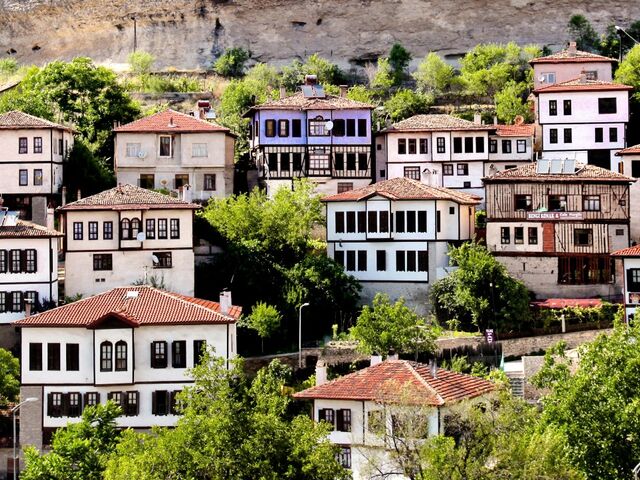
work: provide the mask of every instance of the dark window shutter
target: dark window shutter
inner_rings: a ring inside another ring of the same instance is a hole
[[[33,250],[33,256],[34,272],[37,272],[38,269],[37,264],[37,250]]]
[[[139,415],[139,393],[137,390],[135,393],[135,402],[136,400],[134,414],[137,415]]]
[[[62,416],[68,416],[69,414],[69,394],[65,392],[62,396],[61,404]]]
[[[157,415],[158,414],[157,409],[157,392],[155,391],[153,392],[152,393],[152,413],[153,415]]]
[[[325,409],[321,409],[319,410],[318,419],[320,421],[326,421],[326,411]]]
[[[27,270],[27,250],[20,250],[20,271],[22,272],[26,272]]]
[[[83,397],[83,408],[80,410],[83,411],[88,405],[88,403],[89,393],[87,392],[82,395]]]
[[[154,350],[155,350],[154,346],[154,342],[153,341],[150,345],[150,362],[151,368],[157,368],[157,363],[155,359],[155,354]]]
[[[339,431],[344,431],[344,412],[341,408],[336,411],[336,430]]]
[[[47,412],[48,416],[52,417],[55,415],[52,415],[53,411],[53,394],[51,393],[50,392],[47,396]]]

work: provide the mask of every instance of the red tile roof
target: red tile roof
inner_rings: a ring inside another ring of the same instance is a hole
[[[631,146],[621,150],[617,152],[616,153],[617,156],[621,156],[629,154],[640,154],[640,144],[636,144],[638,145]]]
[[[115,128],[114,132],[118,133],[125,132],[130,132],[143,133],[147,132],[166,133],[197,133],[220,132],[230,132],[230,130],[217,124],[198,119],[192,116],[170,109],[163,111]]]
[[[63,234],[54,230],[50,230],[42,226],[29,222],[21,220],[18,220],[17,224],[13,226],[0,225],[0,238],[43,238],[62,237]]]
[[[498,136],[505,137],[530,137],[534,135],[535,131],[535,124],[522,124],[520,125],[496,125],[497,130],[496,132]]]
[[[602,305],[602,300],[598,298],[594,299],[580,299],[550,298],[548,299],[540,300],[531,302],[531,305],[540,309],[560,309],[568,307],[574,307],[587,308],[598,307]]]
[[[640,245],[636,245],[627,248],[615,251],[611,254],[612,256],[621,257],[640,257]]]
[[[480,197],[455,190],[442,187],[430,186],[415,180],[401,177],[391,179],[382,181],[360,188],[325,197],[321,200],[328,202],[351,201],[359,201],[364,200],[374,195],[380,195],[393,200],[450,200],[460,204],[473,205],[480,203],[481,199]]]
[[[632,90],[633,87],[621,84],[611,82],[594,80],[588,80],[582,76],[575,79],[538,88],[534,90],[535,94],[560,92],[573,91],[601,91]]]
[[[625,182],[630,183],[635,181],[635,179],[597,166],[586,164],[576,164],[576,173],[555,174],[537,173],[537,162],[533,162],[518,167],[498,172],[490,176],[483,179],[484,183],[491,182],[521,181],[568,182],[578,182],[582,181]]]
[[[324,97],[316,97],[306,98],[301,91],[282,99],[270,100],[264,103],[252,107],[249,111],[258,110],[332,110],[355,109],[365,109],[370,110],[374,108],[373,105],[349,99],[349,98],[328,94]]]
[[[531,64],[542,63],[579,63],[602,62],[616,62],[617,60],[607,57],[575,49],[575,47],[569,47],[557,53],[542,57],[536,58],[530,61]]]
[[[419,114],[395,123],[380,132],[402,132],[415,131],[419,132],[434,131],[489,131],[497,129],[495,125],[478,124],[474,122],[445,114]]]
[[[52,122],[48,120],[33,116],[20,111],[10,111],[0,115],[0,129],[53,129],[69,131],[72,132],[71,128]]]
[[[61,211],[80,210],[128,210],[151,209],[200,209],[198,205],[186,202],[161,193],[128,184],[124,184],[85,198],[70,203],[57,209]]]
[[[92,327],[109,317],[115,317],[135,327],[148,325],[211,324],[224,324],[237,322],[241,312],[241,307],[234,306],[227,315],[222,314],[218,303],[163,291],[150,286],[129,286],[116,288],[103,293],[43,312],[14,322],[15,327]],[[137,292],[132,296],[128,298],[128,292]]]
[[[491,382],[481,378],[437,368],[435,379],[431,373],[431,369],[429,365],[403,360],[388,360],[375,365],[344,376],[329,382],[294,394],[296,399],[322,399],[383,401],[396,403],[414,403],[437,406],[477,397],[495,390],[496,386]]]

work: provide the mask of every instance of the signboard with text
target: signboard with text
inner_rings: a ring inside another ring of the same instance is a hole
[[[527,220],[583,220],[584,218],[583,212],[527,212]]]

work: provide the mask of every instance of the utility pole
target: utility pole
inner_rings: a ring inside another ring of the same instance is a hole
[[[133,48],[133,52],[135,53],[137,49],[137,21],[135,16],[130,17],[133,21],[133,29],[134,35]]]

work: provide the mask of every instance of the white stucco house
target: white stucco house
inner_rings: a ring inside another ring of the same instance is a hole
[[[11,111],[0,115],[0,205],[20,212],[20,218],[27,220],[38,218],[39,224],[46,215],[47,204],[58,204],[63,180],[63,164],[67,154],[72,149],[74,141],[72,129],[62,125],[18,111]],[[41,200],[38,213],[33,214],[32,207],[37,199]]]
[[[169,109],[115,128],[115,170],[118,182],[131,184],[150,189],[164,189],[177,193],[183,190],[185,196],[195,201],[204,202],[213,197],[224,197],[233,193],[235,135],[230,130],[211,121],[205,121],[190,115]]]
[[[619,170],[623,174],[636,179],[640,179],[640,144],[628,147],[617,152],[616,156],[620,157]],[[631,216],[630,237],[632,242],[640,243],[640,182],[637,181],[630,186],[630,202]]]
[[[630,247],[613,252],[612,257],[622,260],[622,267],[624,274],[623,302],[625,309],[625,317],[628,323],[635,321],[635,312],[640,306],[640,245],[635,245]]]
[[[325,383],[327,371],[316,371],[317,385],[293,395],[295,399],[312,401],[312,418],[316,421],[325,421],[332,425],[333,430],[328,436],[331,442],[341,447],[339,459],[343,466],[351,470],[354,480],[382,478],[404,479],[403,474],[390,475],[401,470],[393,458],[393,438],[401,438],[407,446],[411,444],[419,445],[421,437],[447,434],[447,414],[452,407],[465,401],[478,401],[491,395],[496,388],[493,383],[481,378],[454,372],[431,365],[402,360],[387,360],[356,372]],[[420,438],[405,438],[411,431]]]
[[[65,294],[70,297],[80,293],[85,296],[100,293],[115,287],[137,283],[151,283],[181,294],[194,295],[194,271],[193,220],[194,212],[199,206],[167,195],[131,185],[125,184],[79,200],[59,208],[64,239],[65,275]]]
[[[39,401],[23,405],[21,412],[21,443],[34,445],[39,448],[48,444],[55,429],[77,421],[85,407],[112,400],[122,407],[123,415],[117,419],[118,426],[147,429],[154,425],[170,426],[176,423],[175,394],[194,381],[185,372],[200,362],[203,347],[213,347],[217,356],[230,360],[236,355],[236,322],[242,310],[231,304],[230,292],[223,292],[220,303],[190,297],[145,286],[119,288],[28,317],[13,324],[21,330],[21,398],[35,397]]]
[[[58,299],[58,244],[61,233],[35,224],[17,219],[15,214],[0,208],[0,324],[5,324],[24,317],[28,303],[32,312],[44,305],[57,305]]]
[[[449,245],[457,245],[472,238],[475,230],[475,208],[480,201],[478,197],[457,190],[427,185],[416,180],[398,177],[353,190],[322,198],[326,205],[327,252],[330,257],[344,266],[345,270],[359,280],[363,286],[362,299],[365,303],[371,301],[377,292],[386,292],[393,300],[403,296],[408,304],[424,314],[428,308],[428,294],[431,284],[447,275],[449,265],[447,253]]]

